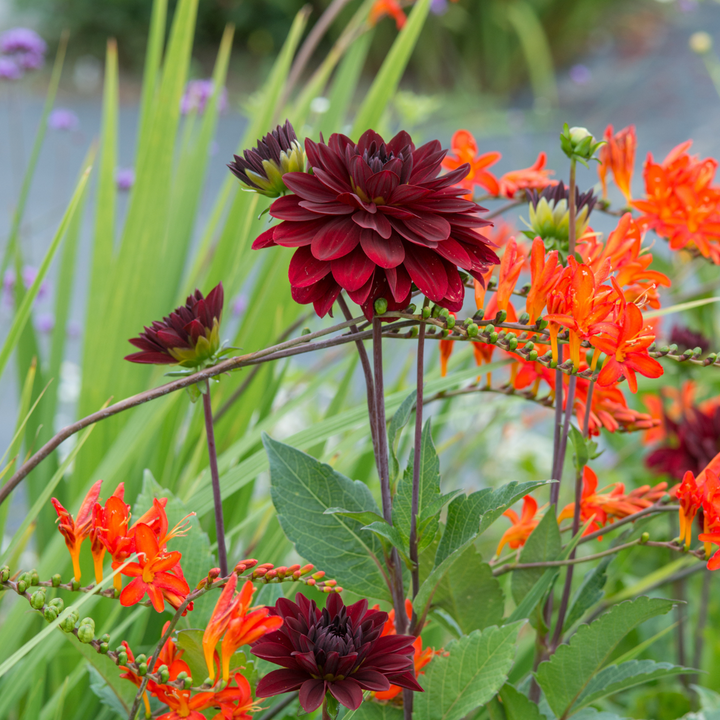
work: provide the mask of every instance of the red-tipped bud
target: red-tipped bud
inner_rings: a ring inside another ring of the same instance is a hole
[[[300,575],[305,575],[312,572],[314,569],[314,565],[310,564],[307,564],[300,569]]]
[[[248,569],[252,568],[256,566],[258,562],[256,559],[245,559],[238,563],[238,568],[241,564],[242,565],[244,569]]]
[[[280,566],[276,568],[276,572],[278,576],[282,578],[283,577],[287,574],[288,574],[288,568],[284,566]]]
[[[208,579],[213,580],[217,579],[220,575],[220,569],[218,568],[213,568],[208,571],[208,576],[207,574]]]
[[[316,583],[317,582],[313,579],[311,578],[306,581],[306,585],[310,586],[314,586]]]
[[[300,570],[300,566],[301,565],[297,564],[296,565],[292,565],[287,568],[286,570],[288,574],[293,574],[298,571]]]
[[[253,572],[252,577],[255,579],[264,577],[267,573],[269,571],[265,568],[256,568]]]
[[[274,568],[274,564],[270,563],[263,563],[258,566],[258,568],[264,568],[268,570],[272,569]]]
[[[329,580],[325,582],[325,586],[330,587],[334,587],[337,585],[337,581],[335,580]]]
[[[325,572],[323,571],[318,571],[312,575],[312,578],[319,581],[320,580],[325,576]]]
[[[277,569],[274,569],[267,571],[266,576],[269,579],[274,578],[278,576],[278,571]]]

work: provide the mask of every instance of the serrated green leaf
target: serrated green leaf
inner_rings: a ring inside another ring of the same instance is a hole
[[[553,561],[557,559],[562,550],[562,542],[556,517],[554,512],[547,512],[540,521],[528,538],[522,549],[519,561],[521,563],[531,563]],[[521,602],[545,572],[544,568],[513,570],[511,581],[512,596],[517,605]]]
[[[607,580],[607,567],[613,559],[612,555],[602,559],[598,565],[586,573],[582,583],[573,597],[565,622],[565,627],[570,628],[581,619],[586,612],[603,598],[603,589]]]
[[[382,703],[365,701],[352,715],[352,720],[403,720],[403,710],[399,707],[394,705]],[[344,716],[349,719],[350,712]]]
[[[449,644],[446,648],[449,655],[435,657],[420,682],[425,692],[414,695],[414,717],[418,720],[459,720],[476,708],[488,702],[500,689],[505,682],[515,656],[517,635],[522,623],[501,627],[493,627],[473,633]]]
[[[398,528],[381,519],[381,520],[365,525],[361,530],[375,533],[382,541],[384,540],[399,551],[404,561],[410,566],[412,565],[409,555],[408,541]]]
[[[549,704],[560,720],[568,717],[593,679],[606,663],[615,648],[628,633],[643,622],[655,616],[669,612],[674,605],[673,601],[655,598],[640,597],[617,605],[590,625],[582,625],[578,630],[568,645],[561,645],[550,660],[542,663],[535,674]]]
[[[577,709],[584,707],[602,698],[628,688],[663,677],[693,672],[689,669],[667,663],[657,663],[651,660],[632,660],[619,665],[615,664],[605,668],[593,677],[577,700],[573,707]]]
[[[327,465],[290,446],[276,441],[264,433],[263,443],[269,459],[272,497],[282,528],[301,556],[323,570],[343,587],[364,596],[384,600],[390,599],[381,564],[382,549],[379,539],[371,533],[362,532],[362,524],[351,518],[325,513],[330,507],[342,507],[352,511],[380,513],[368,487],[362,482],[350,480]]]
[[[506,720],[545,720],[545,716],[540,711],[537,705],[510,684],[505,684],[502,688],[499,693],[505,713]]]
[[[720,693],[711,689],[694,684],[690,686],[696,693],[700,701],[700,706],[702,710],[720,710]]]
[[[460,557],[447,573],[438,587],[433,598],[433,605],[442,608],[453,618],[464,635],[468,635],[475,630],[480,630],[493,625],[499,625],[502,621],[504,610],[505,598],[498,581],[492,574],[492,570],[472,544]]]
[[[375,512],[369,511],[352,511],[342,508],[329,508],[323,513],[329,515],[339,515],[351,518],[366,526],[376,522],[384,522],[382,516]]]
[[[103,706],[119,717],[125,717],[129,711],[135,694],[132,686],[128,688],[131,696],[130,705],[127,705],[119,699],[104,677],[100,674],[96,668],[88,663],[88,670],[90,678],[90,689],[98,698]],[[117,666],[115,670],[117,674]]]
[[[484,489],[467,496],[461,495],[452,500],[449,506],[446,525],[436,553],[433,570],[422,585],[413,603],[418,614],[422,614],[437,585],[451,566],[476,537],[486,529],[509,507],[518,499],[532,490],[545,484],[545,480],[522,483],[514,481],[496,490]]]
[[[402,430],[408,422],[412,414],[415,403],[417,393],[414,389],[404,400],[393,415],[388,426],[388,445],[390,456],[390,478],[391,484],[393,486],[399,475],[399,463],[397,457],[397,451]]]

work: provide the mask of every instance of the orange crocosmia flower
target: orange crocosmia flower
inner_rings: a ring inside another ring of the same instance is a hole
[[[124,483],[120,482],[113,494],[106,502],[104,508],[99,502],[93,505],[92,528],[89,536],[91,541],[91,549],[94,565],[96,583],[100,583],[103,579],[103,561],[107,546],[104,536],[106,532],[105,527],[113,524],[113,544],[120,543],[120,537],[115,537],[116,533],[121,532],[124,540],[130,543],[130,539],[124,537],[127,533],[127,519],[129,515],[129,507],[124,502]],[[114,585],[117,589],[121,589],[121,575],[114,576]],[[124,523],[120,519],[118,523],[119,517],[124,517]],[[114,561],[116,556],[111,552]]]
[[[510,238],[507,243],[505,250],[500,263],[494,308],[495,312],[502,310],[508,311],[510,299],[526,260],[526,252],[524,248],[516,242],[515,238]],[[487,310],[490,312],[490,305]]]
[[[135,550],[138,555],[139,562],[132,562],[123,567],[122,574],[135,578],[123,589],[119,599],[122,606],[131,606],[137,604],[147,594],[157,612],[163,612],[165,600],[177,610],[189,592],[189,587],[183,576],[179,563],[181,556],[181,552],[167,552],[161,549],[155,535],[150,527],[140,523],[135,530]]]
[[[536,395],[540,387],[541,380],[544,380],[554,387],[554,372],[539,362],[528,361],[518,358],[518,367],[517,371],[512,378],[512,384],[515,389],[520,390],[532,386],[532,394]],[[549,347],[536,343],[535,348],[539,356],[543,355]]]
[[[252,712],[263,709],[253,702],[250,686],[248,681],[241,673],[235,673],[234,678],[235,685],[231,684],[224,689],[216,693],[216,697],[219,702],[219,707],[221,711],[212,720],[249,720]]]
[[[389,16],[394,19],[398,30],[402,29],[406,23],[407,19],[398,1],[396,0],[376,0],[371,9],[368,18],[370,25],[374,26],[383,16]]]
[[[82,544],[92,531],[93,508],[99,496],[102,480],[98,480],[91,488],[84,499],[75,518],[73,518],[60,502],[54,497],[51,501],[58,515],[59,529],[65,540],[66,545],[71,555],[75,580],[80,581],[81,573],[79,562],[80,550]]]
[[[452,171],[466,163],[470,164],[471,168],[467,176],[458,185],[468,190],[466,199],[472,199],[475,185],[479,185],[489,192],[492,196],[498,196],[500,192],[500,186],[496,177],[486,169],[496,163],[501,157],[500,152],[489,152],[479,156],[477,144],[472,134],[466,130],[458,130],[452,137],[450,153],[442,162],[442,166],[445,170]]]
[[[134,539],[128,528],[130,516],[130,509],[121,496],[113,495],[106,502],[104,507],[99,504],[95,505],[93,515],[93,526],[96,537],[110,554],[112,559],[112,567],[115,571],[134,551]],[[118,590],[122,590],[122,577],[120,573],[114,576],[114,587]]]
[[[546,153],[541,152],[533,165],[527,168],[511,171],[505,174],[500,178],[499,185],[499,195],[513,199],[519,191],[530,190],[536,190],[540,191],[549,186],[557,185],[558,181],[550,179],[550,175],[554,175],[554,171],[545,169],[547,159]]]
[[[647,349],[654,341],[655,335],[645,328],[641,311],[633,303],[627,303],[621,312],[616,323],[602,323],[602,335],[589,338],[590,343],[599,351],[606,353],[607,357],[597,380],[598,385],[605,387],[615,385],[624,374],[631,392],[637,393],[636,371],[648,378],[659,378],[664,372],[661,364],[649,355]]]
[[[608,515],[605,506],[607,496],[597,493],[598,478],[594,471],[587,465],[583,469],[583,483],[580,507],[580,520],[582,524],[592,521],[586,530],[585,535],[604,527],[608,520]],[[569,503],[558,516],[558,521],[574,518],[575,503]]]
[[[561,325],[569,330],[569,342],[570,356],[576,368],[580,366],[581,340],[588,340],[599,331],[600,323],[609,315],[613,308],[613,303],[608,300],[611,290],[603,286],[597,286],[595,275],[588,266],[578,263],[573,257],[568,258],[569,281],[564,292],[564,312],[552,312],[545,317],[555,328],[554,335],[551,331],[551,339],[553,343],[553,355],[557,358],[557,327]]]
[[[445,377],[447,375],[448,363],[453,351],[454,341],[445,339],[439,341],[440,366],[441,368],[441,377]],[[455,313],[449,313],[454,317],[456,317]]]
[[[538,507],[537,501],[531,495],[526,495],[523,499],[523,507],[520,518],[514,510],[510,509],[504,512],[503,515],[509,518],[512,524],[505,532],[502,537],[498,546],[496,553],[499,556],[504,546],[509,543],[510,548],[514,550],[523,546],[532,532],[538,524],[541,518],[535,518]]]
[[[215,692],[202,692],[192,695],[190,690],[180,690],[173,687],[165,686],[154,694],[163,703],[169,707],[169,711],[159,716],[157,720],[206,720],[206,716],[201,711],[207,710],[214,707],[218,707],[219,703]]]
[[[548,295],[556,284],[563,269],[562,265],[559,265],[558,251],[553,251],[546,253],[542,239],[538,236],[533,240],[530,263],[531,269],[531,287],[526,300],[526,310],[530,316],[529,324],[533,325],[541,315],[546,303]]]
[[[688,141],[673,149],[661,164],[653,162],[652,155],[648,155],[644,170],[646,199],[633,201],[632,206],[642,213],[638,220],[640,226],[651,229],[669,241],[671,249],[677,250],[689,247],[696,250],[716,264],[720,264],[720,187],[713,184],[718,164],[716,160],[709,158],[702,160],[687,153],[693,141]]]
[[[279,628],[284,621],[278,616],[270,616],[270,608],[264,607],[257,608],[248,613],[252,596],[255,590],[252,582],[247,581],[240,592],[236,596],[237,576],[233,574],[223,589],[203,636],[203,650],[210,679],[214,681],[216,646],[220,639],[224,635],[221,648],[221,662],[223,679],[227,681],[230,674],[230,661],[232,656],[239,647],[246,644],[252,644],[266,634]]]
[[[607,175],[608,171],[612,172],[615,183],[624,196],[628,204],[632,201],[631,192],[631,182],[634,169],[636,145],[637,143],[634,124],[615,133],[611,124],[607,126],[604,137],[606,144],[602,145],[599,151],[599,157],[600,163],[598,171],[602,185],[603,198],[607,198]]]

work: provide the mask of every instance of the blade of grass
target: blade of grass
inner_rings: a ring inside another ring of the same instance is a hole
[[[84,191],[89,176],[90,168],[83,175],[75,190],[73,197],[64,215],[40,267],[34,282],[25,295],[22,304],[18,309],[8,334],[0,352],[0,376],[2,375],[8,360],[30,316],[33,303],[61,241],[74,214]]]
[[[646,319],[652,319],[703,306],[718,302],[720,302],[720,297],[711,297],[709,298],[703,298],[696,300],[678,304],[642,313]]]
[[[390,100],[394,96],[428,14],[430,6],[430,0],[418,0],[409,15],[405,25],[398,35],[386,57],[356,115],[352,130],[351,137],[356,138],[368,129],[377,126]]]

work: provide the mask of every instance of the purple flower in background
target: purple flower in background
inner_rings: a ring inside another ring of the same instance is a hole
[[[247,307],[247,297],[242,293],[237,295],[233,301],[232,306],[232,312],[234,316],[238,316],[242,315]]]
[[[430,10],[433,14],[438,15],[444,14],[447,10],[448,6],[448,0],[431,0],[430,6]]]
[[[43,66],[47,46],[44,40],[33,30],[26,28],[14,28],[0,35],[0,53],[6,56],[5,61],[9,60],[14,63],[21,75],[23,70],[34,70]],[[15,80],[20,75],[11,77]]]
[[[67,326],[67,333],[68,337],[73,338],[77,338],[81,336],[82,332],[82,325],[77,321],[71,320]]]
[[[116,171],[116,184],[119,191],[129,191],[135,182],[135,173],[134,168],[118,168]]]
[[[569,74],[572,81],[579,85],[584,85],[590,82],[592,78],[592,74],[590,70],[587,66],[580,64],[576,64],[570,69]]]
[[[3,301],[5,305],[11,307],[14,301],[15,275],[15,271],[11,268],[5,271],[3,279],[3,287],[2,289]],[[27,290],[31,287],[37,276],[38,270],[31,266],[25,266],[22,271],[23,285]],[[48,292],[48,286],[46,281],[42,281],[36,298],[40,300],[47,296]]]
[[[28,53],[43,56],[47,50],[47,46],[44,40],[33,30],[26,28],[15,28],[7,31],[0,35],[0,53],[7,54]]]
[[[54,316],[50,313],[39,313],[35,319],[35,326],[39,333],[51,333],[55,326]]]
[[[15,61],[10,58],[0,56],[0,79],[12,80],[16,80],[21,78],[23,74],[22,70]]]
[[[201,115],[204,111],[208,103],[214,92],[214,83],[212,79],[204,80],[192,80],[187,83],[184,95],[181,101],[181,113],[185,115],[192,111],[196,111]],[[227,107],[227,89],[223,86],[218,102],[218,108],[219,112],[223,112]]]
[[[79,120],[77,115],[71,110],[63,108],[57,108],[52,111],[48,118],[48,126],[52,129],[70,131],[77,129],[79,125]]]

